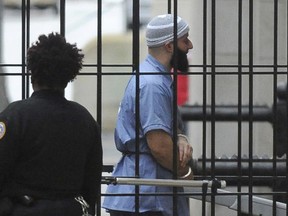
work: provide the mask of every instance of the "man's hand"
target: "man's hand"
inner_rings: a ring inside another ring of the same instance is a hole
[[[185,167],[190,160],[192,159],[193,149],[189,142],[188,138],[184,135],[180,134],[178,134],[178,140],[177,145],[178,143],[179,157],[180,165],[181,167]]]
[[[147,142],[152,154],[159,164],[168,169],[173,171],[173,144],[172,137],[167,133],[162,130],[154,130],[146,133]],[[180,136],[179,134],[178,139],[178,160],[177,162],[178,168],[177,172],[179,177],[184,176],[189,172],[189,165],[187,164],[192,158],[192,154],[193,150],[186,137],[184,135]],[[193,171],[190,176],[183,179],[189,179],[193,178]]]

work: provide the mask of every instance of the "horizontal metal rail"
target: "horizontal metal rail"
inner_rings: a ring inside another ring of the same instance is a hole
[[[239,169],[241,169],[241,175],[249,175],[249,170],[251,168],[251,170],[253,177],[258,176],[271,176],[275,175],[274,164],[275,162],[276,166],[276,170],[277,176],[286,176],[286,159],[276,159],[276,162],[272,159],[259,158],[257,159],[250,159],[252,161],[252,165],[253,166],[249,168],[249,159],[243,159],[239,161],[236,159],[216,159],[214,162],[215,166],[213,172],[217,175],[239,175]],[[195,159],[190,162],[190,165],[195,175],[202,175],[204,171],[203,168],[203,161],[205,166],[205,174],[210,175],[212,171],[211,161],[209,158],[204,160],[205,159]],[[240,162],[240,168],[238,164],[238,163]]]
[[[124,178],[114,177],[107,176],[109,177],[103,177],[102,179],[102,183],[110,184],[139,185],[146,185],[161,186],[186,187],[202,187],[203,185],[207,185],[207,187],[216,188],[224,188],[226,187],[226,183],[225,181],[214,179],[216,180],[183,180],[163,179],[147,179],[128,177]]]
[[[184,191],[187,196],[194,199],[203,200],[203,196],[206,202],[211,202],[211,197],[214,196],[215,204],[228,207],[229,209],[237,211],[240,210],[242,214],[243,213],[249,213],[249,205],[250,199],[252,200],[252,205],[253,207],[252,212],[254,216],[271,216],[273,213],[273,201],[271,200],[260,197],[254,195],[250,198],[249,195],[239,193],[235,193],[225,190],[219,188],[226,188],[226,182],[222,180],[221,181],[217,180],[208,181],[206,180],[201,181],[195,180],[180,180],[158,179],[147,179],[133,178],[103,177],[102,182],[109,184],[136,185],[146,185],[163,186],[180,187],[184,187]],[[276,216],[286,216],[286,204],[280,202],[276,202]],[[238,203],[240,201],[241,205],[239,209]]]
[[[242,106],[240,118],[237,105],[215,105],[215,115],[212,116],[212,110],[211,106],[206,106],[204,111],[203,106],[199,105],[185,105],[180,107],[179,106],[180,111],[183,121],[203,121],[204,119],[208,121],[214,120],[217,121],[250,121],[250,113],[249,106]],[[266,105],[262,106],[253,106],[252,113],[252,120],[255,121],[268,122],[273,123],[273,113],[271,108]]]
[[[272,159],[267,156],[262,157],[254,156],[252,160],[252,166],[250,171],[249,164],[249,159],[244,155],[238,162],[238,158],[235,154],[230,158],[224,155],[220,158],[216,158],[214,161],[215,166],[214,167],[213,174],[218,178],[225,180],[226,184],[230,186],[236,186],[240,181],[242,185],[248,185],[249,174],[253,174],[253,184],[256,186],[266,186],[270,187],[275,179],[275,173],[277,173],[277,181],[282,181],[286,179],[286,157],[284,156],[276,159]],[[202,180],[208,178],[205,176],[211,176],[212,172],[211,159],[207,158],[205,159],[200,158],[191,160],[189,164],[193,171],[196,180]],[[113,165],[104,165],[103,172],[111,173],[113,170]],[[241,179],[239,179],[239,173],[241,170]],[[276,166],[276,172],[274,169],[274,162]],[[141,180],[137,179],[135,181],[141,182]],[[127,181],[126,177],[123,181]]]

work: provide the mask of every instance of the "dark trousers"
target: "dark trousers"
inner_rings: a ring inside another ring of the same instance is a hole
[[[35,202],[30,206],[26,206],[20,203],[15,203],[13,206],[13,210],[11,216],[82,216],[83,212],[82,211],[81,205],[73,198],[68,198],[70,199],[54,200],[35,200]]]
[[[137,213],[132,212],[118,211],[109,211],[110,215],[113,216],[163,216],[161,212],[153,212],[149,211],[151,212]]]

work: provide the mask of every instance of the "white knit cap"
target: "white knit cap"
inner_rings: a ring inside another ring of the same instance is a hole
[[[174,19],[172,14],[167,14],[163,15],[159,15],[154,18],[148,23],[146,31],[146,38],[147,46],[150,47],[158,47],[170,42],[173,41],[174,35]],[[187,23],[180,17],[178,15],[177,20],[177,38],[179,38],[185,35],[189,31],[189,27]]]

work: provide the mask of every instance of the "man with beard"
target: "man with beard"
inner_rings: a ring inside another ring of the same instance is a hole
[[[137,76],[133,74],[126,88],[125,93],[120,106],[115,133],[115,143],[117,148],[123,155],[113,171],[113,176],[122,177],[135,177],[136,169],[136,154],[139,154],[139,178],[154,179],[173,179],[173,172],[177,172],[178,179],[193,179],[193,173],[187,162],[192,159],[192,148],[186,136],[182,135],[180,130],[177,131],[178,139],[177,143],[178,147],[177,170],[173,171],[173,133],[177,132],[173,130],[173,79],[170,72],[173,66],[174,60],[174,19],[172,14],[158,15],[148,23],[146,33],[146,38],[148,49],[148,57],[140,64],[139,89],[139,101],[136,99]],[[136,215],[155,216],[173,216],[173,187],[165,186],[139,186],[140,195],[149,193],[152,195],[139,197],[139,209],[135,209],[135,186],[131,185],[108,185],[107,194],[113,194],[113,196],[106,196],[104,201],[103,206],[109,212],[111,216],[132,216]],[[188,38],[189,26],[182,18],[177,17],[177,49],[175,57],[177,57],[177,68],[187,67],[188,63],[186,55],[193,46],[191,42]],[[189,208],[187,199],[183,196],[177,196],[177,202],[178,216],[189,216]],[[182,64],[179,58],[181,56],[186,63]],[[136,130],[139,130],[139,139],[136,138]],[[140,128],[135,128],[138,120]],[[136,111],[138,104],[135,103],[139,103],[139,113]],[[183,188],[179,188],[179,192],[183,191]],[[163,193],[172,194],[163,196]],[[129,196],[123,196],[123,194],[130,194]],[[183,58],[181,53],[184,53]]]

